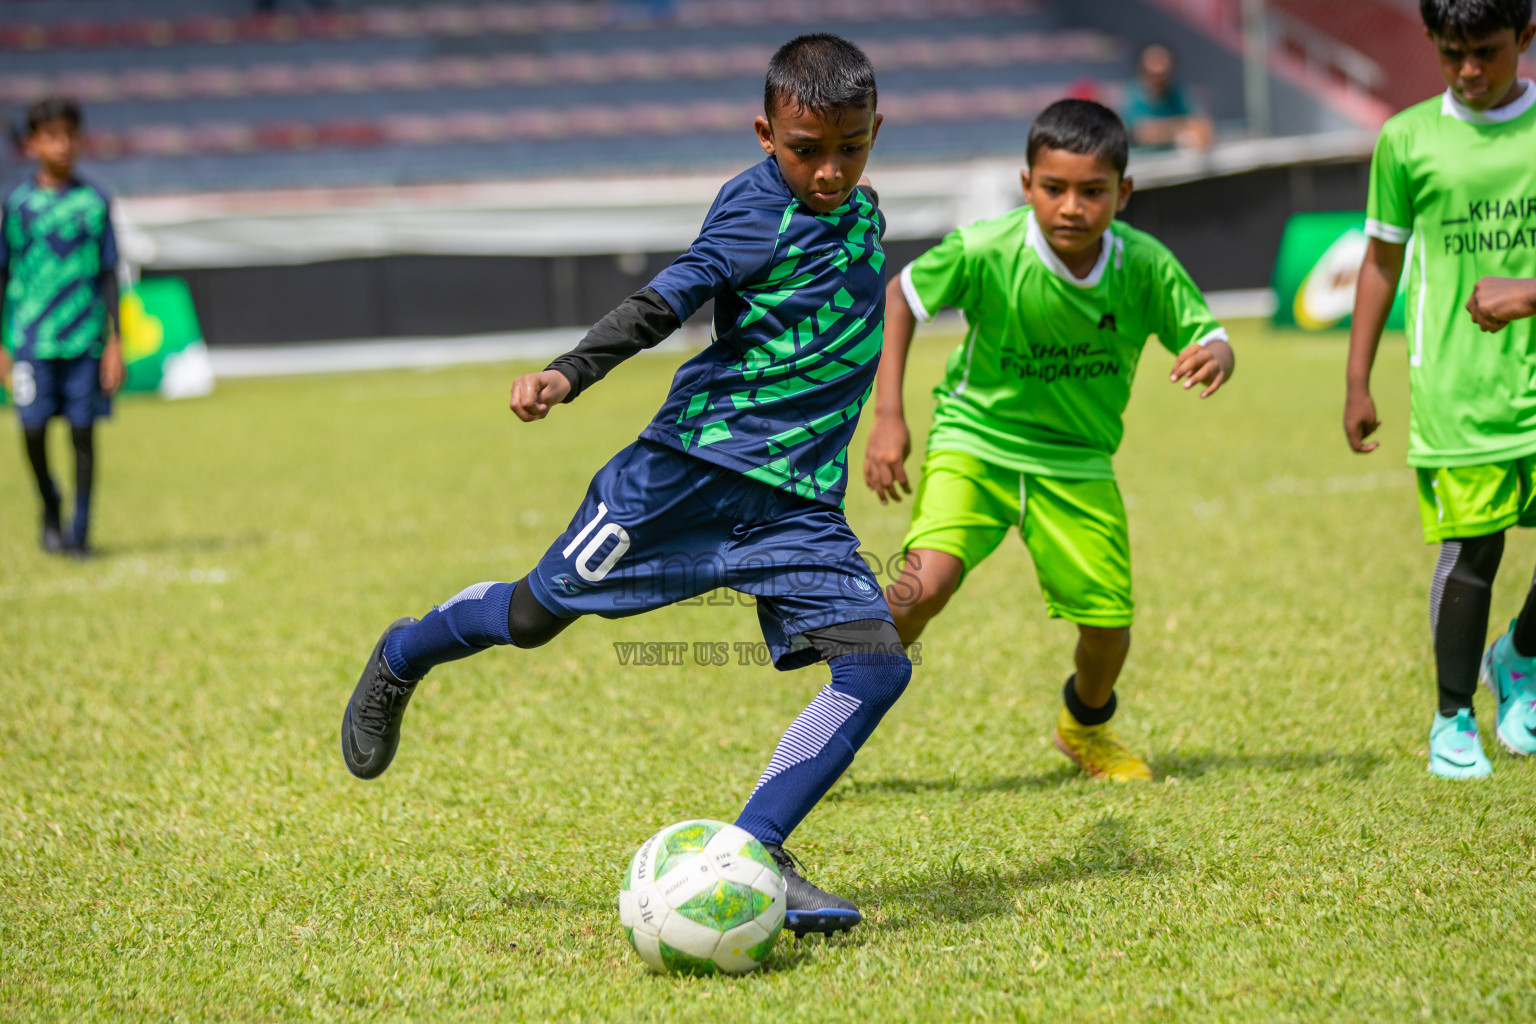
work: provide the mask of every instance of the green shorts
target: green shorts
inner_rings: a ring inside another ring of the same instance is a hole
[[[1050,615],[1084,625],[1108,628],[1130,626],[1133,616],[1128,526],[1122,497],[1114,480],[1067,479],[1017,472],[963,452],[941,451],[928,453],[916,495],[912,522],[902,550],[927,549],[955,555],[968,572],[995,550],[1011,527],[1018,527],[1032,558]]]
[[[1418,468],[1417,475],[1421,514],[1426,542],[1435,543],[1445,540],[1483,536],[1501,531],[1513,526],[1536,526],[1536,488],[1532,485],[1536,472],[1536,456],[1479,466]]]

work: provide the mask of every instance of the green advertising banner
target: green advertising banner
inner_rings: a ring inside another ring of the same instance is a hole
[[[196,397],[213,392],[214,374],[188,287],[180,278],[163,277],[142,280],[122,294],[118,313],[126,376],[123,392],[156,392],[166,398]],[[0,386],[0,403],[9,403],[9,392]]]
[[[1364,231],[1365,212],[1304,213],[1292,216],[1286,224],[1276,262],[1272,285],[1277,301],[1274,323],[1313,331],[1347,327],[1350,323],[1359,271],[1369,240]],[[1388,327],[1400,329],[1404,326],[1405,274],[1388,320]]]
[[[120,310],[120,322],[126,371],[125,391],[156,391],[164,398],[194,397],[211,393],[215,379],[189,289],[182,279],[170,277],[145,278],[123,295]]]

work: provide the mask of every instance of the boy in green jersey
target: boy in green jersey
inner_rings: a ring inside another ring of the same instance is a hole
[[[884,503],[910,491],[903,466],[911,445],[902,405],[902,381],[914,324],[948,305],[963,310],[969,328],[934,393],[938,401],[910,529],[903,543],[907,566],[886,593],[901,640],[911,644],[954,593],[965,575],[996,548],[1010,529],[1017,526],[1033,558],[1049,613],[1078,624],[1075,672],[1067,681],[1053,739],[1059,748],[1091,774],[1121,781],[1151,778],[1149,766],[1115,737],[1108,723],[1115,710],[1113,688],[1128,654],[1132,611],[1127,515],[1112,470],[1135,369],[1149,335],[1177,356],[1171,379],[1212,395],[1233,373],[1233,351],[1193,282],[1169,251],[1148,235],[1113,221],[1131,195],[1126,127],[1112,111],[1094,102],[1064,99],[1042,112],[1031,128],[1022,183],[1029,205],[1004,216],[959,229],[904,269],[888,288],[884,348],[876,385],[876,418],[866,454],[865,481]]]
[[[1519,58],[1532,42],[1531,0],[1421,0],[1421,12],[1448,90],[1391,118],[1382,130],[1372,161],[1366,231],[1372,238],[1360,272],[1350,343],[1344,428],[1350,447],[1363,454],[1378,447],[1365,439],[1379,426],[1369,388],[1371,366],[1404,263],[1408,262],[1407,315],[1411,410],[1408,463],[1416,468],[1425,541],[1442,545],[1429,592],[1440,706],[1430,728],[1429,770],[1445,779],[1486,776],[1492,769],[1479,741],[1472,700],[1480,670],[1497,699],[1498,737],[1516,754],[1536,749],[1536,598],[1528,597],[1517,623],[1484,654],[1492,583],[1502,555],[1507,527],[1536,524],[1536,334],[1529,319],[1508,324],[1508,329],[1486,336],[1461,312],[1483,276],[1536,277],[1536,84],[1518,77]]]

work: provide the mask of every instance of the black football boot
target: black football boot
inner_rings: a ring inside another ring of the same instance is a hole
[[[390,670],[384,657],[385,642],[392,632],[416,623],[416,619],[407,616],[392,623],[377,642],[346,708],[341,731],[341,742],[345,763],[353,775],[365,779],[375,778],[387,769],[398,747],[402,718],[417,683],[400,681]]]

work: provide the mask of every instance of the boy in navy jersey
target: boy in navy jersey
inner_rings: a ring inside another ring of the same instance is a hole
[[[574,350],[513,384],[509,406],[524,422],[543,418],[555,404],[571,401],[626,358],[663,340],[710,299],[714,299],[714,343],[679,369],[665,403],[638,440],[600,470],[568,528],[524,579],[472,585],[421,618],[398,620],[379,638],[344,714],[341,745],[348,768],[361,778],[382,774],[395,753],[403,713],[418,681],[433,667],[497,645],[537,648],[585,613],[617,618],[681,601],[723,586],[756,596],[761,627],[778,669],[828,660],[833,679],[788,729],[736,823],[765,843],[786,878],[788,926],[798,934],[846,930],[862,920],[854,905],[806,882],[781,844],[851,763],[856,752],[906,687],[912,671],[881,593],[858,554],[859,544],[840,510],[848,476],[846,449],[877,370],[884,309],[883,218],[861,176],[880,125],[873,68],[858,47],[834,35],[801,36],[782,47],[771,60],[757,135],[768,158],[724,185],[690,250],[596,325]]]

